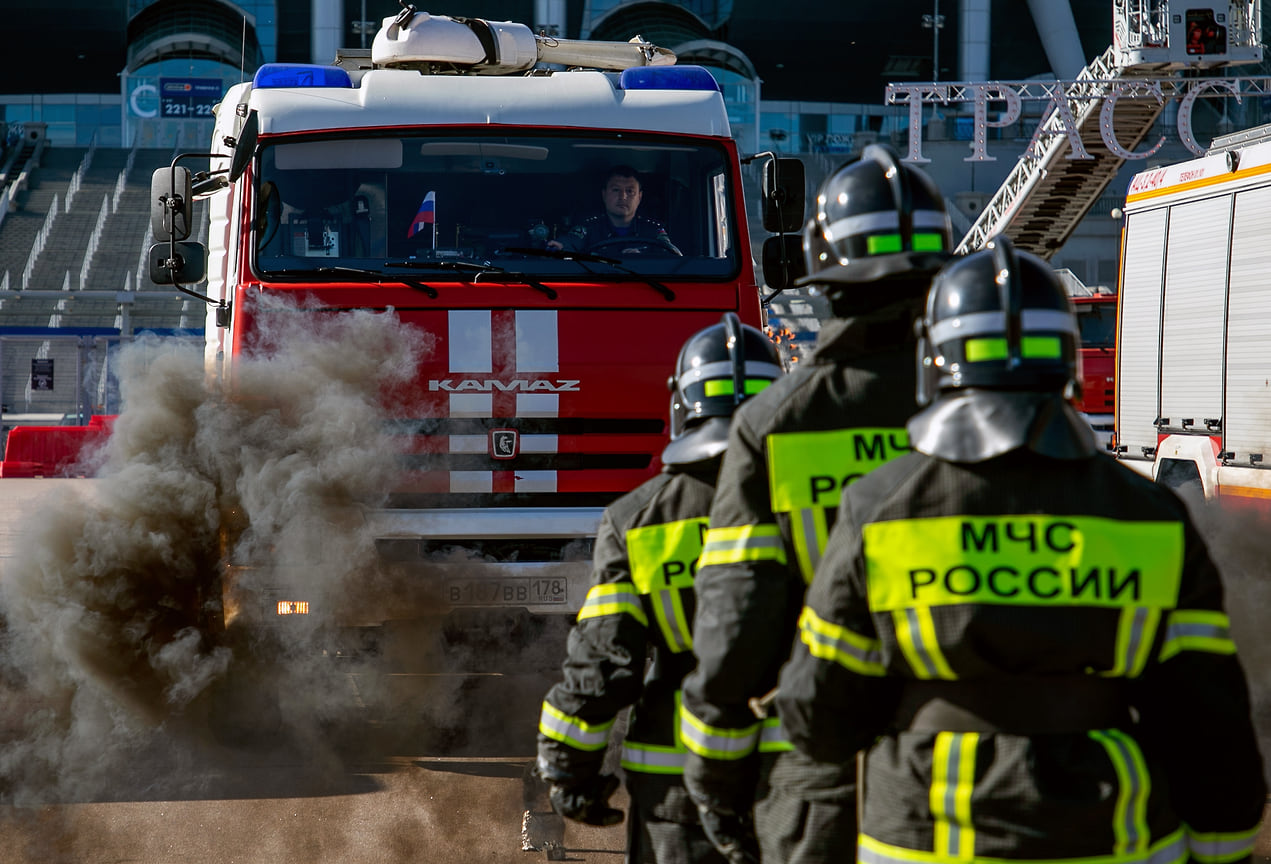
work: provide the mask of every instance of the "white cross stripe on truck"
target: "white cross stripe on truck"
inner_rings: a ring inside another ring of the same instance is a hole
[[[449,310],[448,315],[448,371],[452,374],[488,373],[489,377],[509,383],[525,375],[559,372],[559,345],[558,318],[556,310]],[[495,392],[449,392],[449,415],[453,418],[559,417],[559,394],[552,393]],[[450,471],[450,491],[458,493],[488,493],[496,491],[533,492],[555,492],[558,472],[551,470],[529,471]],[[520,453],[558,453],[558,437],[552,434],[521,435]],[[449,435],[450,453],[488,453],[487,435]],[[494,475],[510,475],[510,479],[498,478]]]

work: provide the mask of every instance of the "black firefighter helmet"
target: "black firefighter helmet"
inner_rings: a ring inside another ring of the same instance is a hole
[[[708,460],[722,453],[726,446],[731,415],[745,399],[761,391],[783,372],[774,343],[757,328],[742,324],[735,312],[724,313],[720,323],[703,329],[689,337],[680,350],[673,375],[667,382],[672,393],[670,415],[670,442],[662,453],[664,465],[684,465]]]
[[[930,407],[913,418],[908,427],[915,449],[959,461],[979,461],[1021,446],[1058,458],[1080,458],[1092,452],[1093,434],[1070,403],[1079,391],[1078,371],[1079,329],[1069,298],[1056,274],[1042,258],[1017,250],[1005,236],[998,235],[981,250],[951,261],[934,278],[923,317],[919,321],[917,404]]]
[[[938,187],[924,171],[902,163],[893,149],[880,145],[868,145],[855,160],[847,162],[825,180],[817,193],[815,214],[804,229],[803,244],[807,274],[795,283],[831,297],[837,294],[860,294],[860,284],[895,279],[925,281],[949,259],[953,246],[951,222]],[[862,295],[860,300],[868,305],[875,295]]]
[[[949,264],[934,279],[919,333],[921,357],[918,397],[920,406],[929,403],[939,389],[974,387],[1063,393],[1077,386],[1077,360],[1080,342],[1078,325],[1065,289],[1050,266],[1040,257],[1015,250],[1008,238],[998,235],[987,243],[985,249],[965,256]]]

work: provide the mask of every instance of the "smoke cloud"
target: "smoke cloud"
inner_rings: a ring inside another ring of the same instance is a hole
[[[251,566],[237,572],[238,586],[250,595],[292,578],[304,582],[305,596],[314,611],[307,633],[322,628],[321,612],[358,589],[357,576],[375,567],[374,540],[359,526],[358,507],[380,505],[401,469],[386,421],[410,407],[400,401],[433,339],[387,313],[360,311],[336,313],[278,307],[261,316],[268,324],[259,355],[236,365],[229,388],[207,378],[202,348],[144,338],[122,349],[118,358],[123,409],[103,450],[92,455],[97,480],[68,481],[21,529],[25,544],[0,575],[4,628],[0,645],[0,801],[84,800],[176,780],[218,709],[217,691],[251,682],[251,658],[271,644],[267,634],[247,627],[237,640],[224,638],[219,577],[224,560]],[[278,701],[279,723],[322,722],[322,696]],[[317,665],[288,667],[289,692],[321,694],[331,688]],[[279,693],[278,682],[265,680],[265,688]]]
[[[1266,622],[1271,619],[1271,580],[1267,565],[1271,558],[1271,532],[1266,531],[1270,513],[1258,499],[1223,498],[1204,500],[1197,489],[1189,489],[1183,495],[1222,577],[1232,633],[1249,687],[1253,720],[1263,758],[1264,774],[1271,785],[1271,643],[1266,634]]]

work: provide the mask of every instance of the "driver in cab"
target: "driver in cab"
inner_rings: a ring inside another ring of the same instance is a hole
[[[671,242],[665,229],[659,222],[637,215],[642,197],[641,185],[635,170],[629,166],[619,165],[610,170],[602,187],[603,214],[590,217],[575,226],[558,239],[549,240],[545,245],[550,249],[577,251],[606,251],[638,254],[664,250],[674,255],[683,254]]]

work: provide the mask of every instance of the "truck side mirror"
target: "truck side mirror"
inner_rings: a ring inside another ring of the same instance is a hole
[[[764,163],[762,183],[762,213],[764,230],[773,233],[795,233],[802,229],[804,221],[805,199],[805,179],[803,163],[798,158],[771,158]]]
[[[207,250],[202,244],[195,242],[164,242],[151,246],[148,256],[148,267],[150,280],[159,285],[180,284],[194,284],[202,280],[206,274]]]
[[[258,137],[259,127],[259,120],[258,113],[254,110],[249,112],[236,140],[233,145],[234,151],[231,161],[228,178],[230,182],[236,182],[246,169],[254,153]]]
[[[762,269],[765,282],[773,293],[779,293],[793,287],[795,281],[806,274],[806,268],[802,250],[802,239],[800,234],[785,234],[766,238],[762,248]]]
[[[151,191],[151,228],[155,239],[172,239],[181,241],[189,238],[192,219],[192,206],[193,200],[191,174],[187,168],[179,166],[157,169],[152,176]]]

